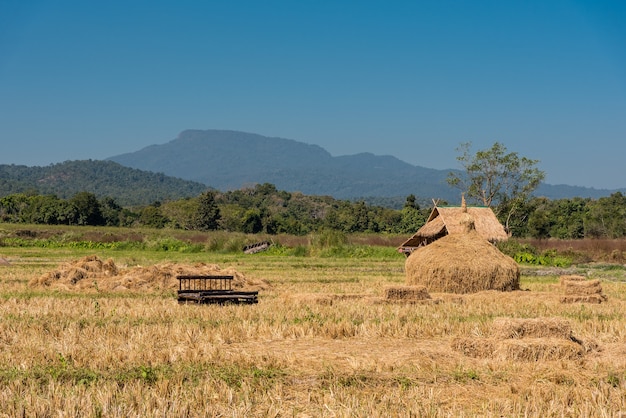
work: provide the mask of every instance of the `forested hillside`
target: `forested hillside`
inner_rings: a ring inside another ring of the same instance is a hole
[[[80,161],[70,161],[43,167],[30,167],[19,165],[0,165],[0,197],[15,193],[46,194],[55,195],[60,198],[70,198],[80,192],[86,191],[94,194],[99,198],[110,197],[123,206],[145,205],[157,201],[171,200],[194,196],[207,189],[206,185],[199,183],[167,176],[161,173],[149,172],[123,166],[112,161],[84,160]]]

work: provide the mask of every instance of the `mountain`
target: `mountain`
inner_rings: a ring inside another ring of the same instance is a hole
[[[122,206],[144,205],[159,201],[171,200],[195,196],[206,190],[207,186],[201,183],[175,178],[159,173],[148,172],[123,166],[112,161],[83,160],[85,161],[69,161],[44,167],[30,167],[19,165],[0,165],[0,197],[10,194],[34,191],[40,194],[52,194],[64,199],[70,198],[79,192],[86,191],[93,193],[99,198],[106,197],[112,197]]]
[[[296,191],[311,195],[328,195],[341,199],[347,199],[365,196],[406,196],[411,193],[429,198],[455,199],[458,193],[447,185],[445,181],[448,171],[425,168],[411,165],[391,156],[377,156],[367,153],[346,156],[334,157],[321,147],[281,138],[271,138],[244,132],[212,130],[205,131],[188,130],[181,133],[176,139],[161,145],[153,145],[135,152],[115,156],[108,159],[123,165],[143,170],[164,172],[169,175],[203,183],[222,191],[237,189],[250,184],[271,183],[281,190]]]
[[[438,170],[414,166],[391,156],[378,156],[367,153],[334,157],[321,147],[281,138],[270,138],[259,135],[232,131],[208,131],[190,130],[183,132],[175,139],[165,144],[150,146],[138,151],[113,157],[105,161],[92,160],[68,161],[44,167],[30,167],[18,165],[0,165],[0,197],[14,193],[35,192],[41,194],[53,194],[66,199],[82,191],[94,193],[98,198],[111,197],[124,206],[144,205],[150,203],[196,196],[211,187],[221,191],[227,191],[255,184],[272,183],[280,190],[301,192],[308,195],[327,195],[339,199],[361,199],[370,204],[401,208],[409,194],[414,194],[421,206],[430,205],[433,198],[458,203],[460,199],[458,190],[449,187],[445,180],[450,170]],[[618,191],[626,194],[626,189],[614,190],[601,190],[574,186],[541,184],[535,194],[553,199],[580,197],[599,198]]]
[[[433,198],[446,200],[451,203],[460,201],[459,191],[447,185],[446,178],[450,170],[440,170],[411,165],[391,156],[378,156],[368,153],[334,157],[321,147],[288,139],[267,137],[250,133],[222,130],[185,130],[175,139],[165,144],[149,146],[138,151],[108,158],[125,166],[156,172],[205,184],[222,191],[237,189],[250,184],[273,183],[279,190],[296,191],[311,195],[329,195],[339,199],[350,199],[372,197],[404,197],[414,193],[421,201],[429,201]],[[573,186],[541,184],[535,195],[556,199],[576,197],[597,198],[610,195],[613,191]]]

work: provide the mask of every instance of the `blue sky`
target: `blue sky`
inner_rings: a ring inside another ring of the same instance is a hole
[[[458,168],[456,148],[463,142],[472,142],[474,150],[489,148],[496,141],[525,157],[539,160],[548,183],[608,188],[626,188],[626,1],[507,1],[340,1],[140,1],[1,1],[0,6],[0,164],[46,165],[74,159],[101,159],[169,141],[184,129],[229,129],[287,138],[321,146],[335,156],[364,152],[395,156],[411,164],[440,169]]]

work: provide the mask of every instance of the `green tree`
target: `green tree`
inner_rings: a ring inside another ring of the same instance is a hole
[[[406,201],[404,205],[404,208],[410,208],[419,210],[420,209],[418,204],[416,202],[416,196],[413,194],[411,194],[407,196]]]
[[[61,224],[68,224],[77,217],[77,211],[74,206],[54,195],[38,195],[29,197],[29,207],[21,212],[21,217],[24,222],[40,224],[56,225]]]
[[[184,198],[179,200],[166,202],[160,206],[161,214],[170,220],[171,227],[188,230],[194,229],[194,219],[195,215],[199,209],[199,203],[197,198]]]
[[[79,192],[72,197],[69,202],[76,210],[76,217],[73,222],[78,225],[87,225],[98,226],[106,224],[102,213],[99,201],[93,193],[87,192]]]
[[[550,210],[552,226],[550,230],[550,237],[561,239],[575,239],[584,238],[584,217],[587,210],[586,200],[581,198],[575,198],[571,199],[562,199],[553,201]]]
[[[263,230],[263,226],[261,214],[261,210],[254,208],[248,210],[243,214],[242,223],[242,232],[248,233],[252,233],[252,234],[261,232]]]
[[[607,197],[600,198],[596,202],[590,203],[584,221],[585,237],[598,238],[602,237],[609,238],[621,238],[626,236],[626,196],[620,192],[616,192]]]
[[[546,198],[538,198],[533,201],[534,205],[534,209],[528,218],[527,225],[528,234],[532,237],[541,239],[550,237],[551,224],[550,219],[550,201]]]
[[[508,152],[505,146],[497,141],[490,149],[477,151],[474,155],[470,152],[471,142],[461,144],[457,151],[461,152],[457,158],[464,170],[460,172],[449,172],[447,180],[448,184],[459,189],[464,192],[467,199],[492,208],[498,217],[504,219],[505,227],[509,231],[510,219],[515,213],[530,197],[533,192],[545,177],[545,173],[536,167],[538,161],[519,156],[516,152]]]
[[[400,224],[399,233],[414,233],[425,224],[428,214],[425,214],[424,211],[409,206],[405,206],[401,212],[401,220]]]
[[[139,222],[143,225],[148,227],[159,228],[164,228],[170,220],[161,212],[160,203],[156,202],[151,205],[144,208],[140,211],[139,218]]]
[[[105,197],[100,201],[100,205],[102,214],[106,226],[120,226],[120,217],[123,209],[113,198],[109,197]]]
[[[211,191],[207,191],[199,196],[198,201],[198,206],[195,214],[193,218],[193,229],[204,231],[214,230],[218,229],[219,221],[221,217],[219,208],[215,199],[215,193]]]
[[[221,205],[220,208],[221,217],[219,223],[221,229],[226,231],[235,232],[242,232],[242,224],[244,216],[245,209],[240,206],[236,204],[228,204],[224,205]]]
[[[21,213],[24,210],[29,206],[29,196],[23,193],[19,193],[6,196],[0,199],[0,220],[7,222],[19,222]]]

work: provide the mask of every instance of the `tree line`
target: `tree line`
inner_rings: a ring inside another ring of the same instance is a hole
[[[373,232],[402,233],[415,230],[423,224],[430,211],[419,209],[414,196],[408,199],[404,209],[398,210],[369,205],[362,201],[354,202],[336,199],[326,196],[308,196],[298,192],[292,193],[277,190],[274,185],[267,183],[224,193],[208,190],[195,197],[162,202],[138,207],[123,207],[111,198],[98,199],[92,192],[81,192],[68,199],[63,199],[53,195],[42,195],[31,193],[16,193],[0,198],[0,222],[58,225],[78,225],[169,228],[204,231],[221,230],[237,232],[304,235],[324,229],[329,229],[347,232]]]
[[[284,234],[303,235],[324,230],[333,230],[349,233],[365,232],[399,234],[412,234],[426,222],[432,208],[421,208],[413,195],[408,195],[403,209],[392,209],[356,201],[339,200],[326,196],[308,196],[298,192],[278,191],[274,185],[268,183],[229,192],[206,191],[195,197],[163,202],[137,207],[123,207],[111,198],[99,199],[91,192],[80,192],[66,200],[53,195],[18,193],[0,197],[0,222],[58,225],[78,225],[169,228],[204,231],[219,230],[248,233]],[[536,197],[518,201],[512,216],[510,210],[494,210],[511,235],[522,238],[548,238],[569,239],[592,238],[621,238],[626,236],[626,196],[618,192],[600,199],[580,198],[552,200]]]

